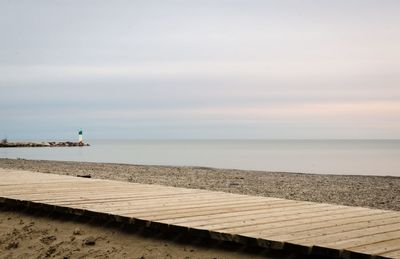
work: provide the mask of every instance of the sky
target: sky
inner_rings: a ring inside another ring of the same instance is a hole
[[[243,0],[162,0],[158,1],[50,0],[0,0],[0,138],[17,139],[63,139],[76,138],[78,130],[82,127],[86,138],[95,139],[125,138],[138,139],[346,139],[392,139],[400,137],[400,0],[291,1]]]

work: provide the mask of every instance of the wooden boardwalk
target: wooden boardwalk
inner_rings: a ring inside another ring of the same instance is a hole
[[[353,207],[262,197],[251,196],[201,190],[141,184],[95,179],[88,179],[69,176],[0,169],[0,203],[60,211],[60,212],[100,217],[133,224],[141,224],[151,227],[176,231],[188,231],[196,235],[277,249],[291,249],[310,254],[327,255],[338,258],[400,258],[400,212]]]

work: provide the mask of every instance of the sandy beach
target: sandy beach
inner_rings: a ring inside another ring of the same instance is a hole
[[[195,239],[183,235],[179,236],[172,234],[152,232],[147,229],[138,230],[108,223],[95,222],[88,219],[83,219],[41,214],[37,212],[22,212],[0,207],[0,258],[70,258],[136,258],[140,259],[157,258],[207,258],[211,259],[216,258],[238,259],[243,258],[292,258],[290,254],[274,251],[268,251],[258,248],[241,246],[236,244],[219,242],[213,240]]]
[[[113,180],[215,190],[227,192],[321,202],[393,210],[400,210],[400,178],[394,177],[326,175],[300,174],[277,172],[266,172],[190,167],[149,166],[101,163],[71,162],[0,159],[0,168],[9,168],[59,174],[76,175]],[[245,247],[235,244],[218,242],[213,240],[194,240],[188,237],[152,232],[148,230],[128,229],[110,223],[94,222],[89,219],[69,218],[58,215],[44,215],[38,212],[15,210],[8,208],[0,208],[0,258],[44,258],[48,257],[63,258],[295,258],[299,256]]]

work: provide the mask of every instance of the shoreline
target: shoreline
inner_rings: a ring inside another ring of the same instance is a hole
[[[349,175],[315,174],[261,171],[230,169],[221,169],[204,167],[141,165],[106,163],[58,161],[40,160],[10,159],[0,158],[0,168],[16,169],[77,176],[83,176],[104,179],[151,184],[219,191],[258,196],[263,196],[317,202],[400,211],[400,177],[391,176]]]

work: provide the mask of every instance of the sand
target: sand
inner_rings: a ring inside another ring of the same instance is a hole
[[[27,212],[15,211],[5,208],[0,208],[0,258],[22,258],[101,258],[138,258],[142,259],[155,258],[230,258],[234,259],[247,258],[293,258],[290,254],[277,251],[270,252],[259,248],[250,248],[231,243],[218,242],[214,240],[196,239],[184,236],[175,236],[177,234],[157,233],[147,229],[138,230],[108,223],[93,222],[86,219],[44,215],[37,212]]]
[[[0,159],[0,168],[8,168],[60,174],[90,176],[94,178],[113,179],[115,180],[214,190],[236,193],[340,204],[392,210],[400,210],[400,177],[328,175],[300,174],[277,172],[266,172],[190,167],[144,166],[135,165],[22,160]],[[214,240],[196,240],[191,237],[179,236],[169,233],[159,233],[149,230],[137,230],[104,222],[93,222],[89,219],[72,218],[58,215],[44,215],[34,211],[23,212],[0,207],[0,258],[151,258],[298,258],[299,255],[293,255],[276,251],[267,251],[256,248],[243,247],[237,244],[219,242]]]

